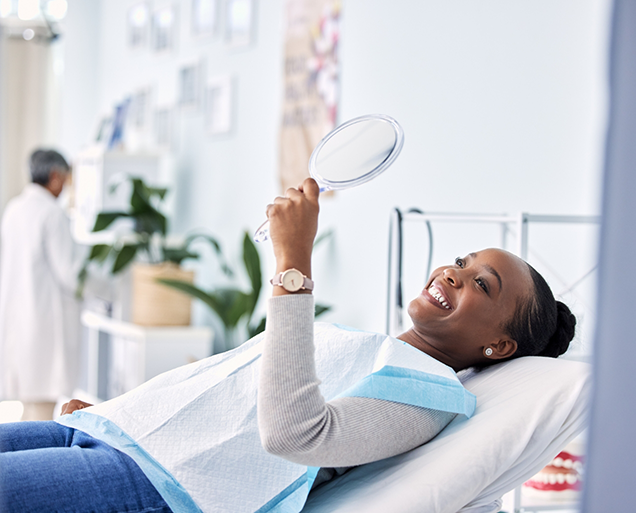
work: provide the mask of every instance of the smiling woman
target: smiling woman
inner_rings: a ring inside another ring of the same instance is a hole
[[[564,353],[573,337],[576,321],[566,305],[556,301],[544,279],[529,264],[508,252],[497,249],[487,249],[455,260],[455,264],[434,270],[422,294],[410,303],[408,311],[414,326],[404,334],[398,337],[448,365],[457,371],[473,366],[486,366],[514,357],[531,355],[558,356]]]
[[[4,511],[138,510],[175,511],[301,511],[310,492],[354,467],[404,453],[432,440],[458,415],[472,416],[477,398],[464,388],[454,372],[473,366],[484,366],[526,354],[552,355],[555,336],[561,353],[573,336],[574,321],[544,288],[544,283],[526,263],[507,252],[488,248],[434,270],[424,290],[408,307],[414,326],[397,338],[314,322],[313,284],[311,269],[312,247],[317,230],[319,187],[309,178],[300,187],[289,189],[267,208],[276,266],[264,337],[252,339],[235,350],[165,373],[120,397],[94,406],[71,400],[58,422],[0,425],[0,482]]]

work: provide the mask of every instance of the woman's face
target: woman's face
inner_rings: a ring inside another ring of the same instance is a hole
[[[500,359],[513,355],[517,344],[503,331],[503,327],[512,317],[520,301],[524,301],[531,297],[533,284],[526,262],[503,250],[487,249],[456,260],[454,265],[440,267],[434,271],[422,293],[409,304],[408,312],[415,326],[407,334],[417,341],[407,340],[413,345],[457,370],[488,362],[489,358],[484,353],[486,348],[494,349],[490,358]]]

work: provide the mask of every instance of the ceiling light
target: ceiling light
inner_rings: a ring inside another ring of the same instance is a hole
[[[12,0],[0,0],[0,17],[4,17],[3,18],[8,16],[12,13],[13,9]]]
[[[22,20],[29,20],[33,19],[40,14],[39,0],[19,0],[18,7],[18,17]]]
[[[65,17],[68,8],[68,4],[66,0],[50,0],[47,5],[46,12],[51,16],[58,20],[60,20]]]

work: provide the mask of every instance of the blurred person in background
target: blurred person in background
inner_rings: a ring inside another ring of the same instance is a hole
[[[7,400],[19,400],[25,405],[22,420],[51,420],[56,400],[62,395],[69,396],[75,387],[78,376],[80,347],[79,304],[75,297],[79,266],[67,216],[57,200],[70,174],[70,168],[64,157],[54,150],[38,149],[32,153],[29,164],[31,180],[20,195],[9,202],[3,216],[0,235],[0,395]]]

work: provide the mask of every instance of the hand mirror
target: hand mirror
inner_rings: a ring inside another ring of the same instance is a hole
[[[346,189],[360,185],[374,178],[388,168],[398,156],[402,148],[404,139],[402,128],[393,118],[385,115],[367,115],[352,119],[337,127],[321,140],[312,153],[309,163],[309,175],[317,181],[321,191]],[[265,221],[255,232],[254,240],[259,243],[269,239],[269,221]]]

